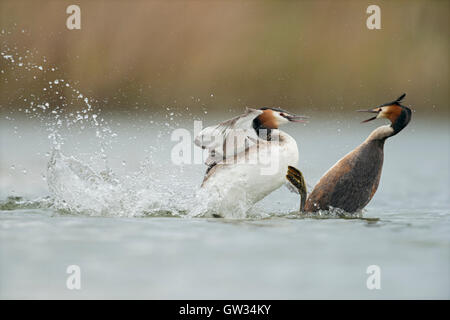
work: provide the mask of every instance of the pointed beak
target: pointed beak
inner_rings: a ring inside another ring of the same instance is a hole
[[[377,115],[361,122],[361,123],[365,123],[376,119],[378,115],[378,114],[381,110],[381,108],[374,108],[376,109],[360,110],[356,110],[357,112],[361,112],[376,113]]]
[[[306,122],[309,117],[305,116],[289,114],[286,114],[284,117],[291,122],[307,123]]]

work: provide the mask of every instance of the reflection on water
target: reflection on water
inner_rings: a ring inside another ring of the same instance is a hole
[[[424,220],[422,210],[398,213],[372,210],[381,219],[326,219],[273,217],[269,219],[249,220],[158,218],[108,218],[53,214],[51,209],[1,211],[1,272],[2,284],[1,297],[117,298],[299,298],[448,298],[449,228],[448,217],[439,217],[438,213]],[[82,272],[82,290],[77,293],[65,289],[66,267],[72,264],[80,265]],[[365,287],[367,266],[375,264],[381,267],[382,274],[382,291],[370,291]]]

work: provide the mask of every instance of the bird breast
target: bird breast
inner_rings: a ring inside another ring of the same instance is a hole
[[[298,161],[298,149],[295,140],[287,134],[279,131],[279,141],[262,141],[237,155],[234,159],[227,159],[223,162],[219,163],[211,169],[203,183],[202,188],[207,190],[221,202],[236,202],[243,201],[249,204],[253,204],[260,200],[284,184],[286,172],[289,165],[295,166]]]

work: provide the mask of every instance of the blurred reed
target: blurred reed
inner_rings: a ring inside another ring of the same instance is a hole
[[[297,112],[325,112],[348,111],[385,102],[407,92],[407,103],[423,113],[448,114],[449,1],[376,1],[381,8],[382,30],[367,30],[366,25],[368,3],[361,1],[150,1],[76,1],[81,8],[81,30],[67,30],[66,25],[68,1],[6,1],[0,2],[0,24],[2,52],[9,50],[25,55],[27,49],[37,52],[27,58],[38,62],[45,56],[45,64],[59,67],[54,73],[33,72],[37,79],[19,68],[12,68],[6,60],[1,61],[0,88],[0,104],[2,111],[14,111],[27,104],[24,99],[32,94],[43,95],[42,87],[54,79],[63,78],[77,84],[79,89],[109,110],[122,112],[157,111],[166,107],[217,110],[250,106],[281,106]],[[55,104],[60,103],[57,97],[49,95],[46,99]],[[67,109],[75,109],[80,106],[73,102]]]

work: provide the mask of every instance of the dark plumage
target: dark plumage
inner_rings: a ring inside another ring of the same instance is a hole
[[[320,210],[327,210],[331,207],[335,208],[339,208],[347,212],[355,212],[365,207],[369,202],[377,189],[380,180],[383,161],[383,154],[384,140],[373,140],[361,145],[342,159],[325,174],[320,180],[307,199],[304,211],[309,212],[314,212]]]
[[[405,97],[405,93],[397,99],[373,109],[364,111],[377,114],[376,116],[362,122],[367,122],[379,118],[385,118],[391,120],[391,125],[387,126],[382,126],[374,130],[363,143],[341,159],[330,169],[324,174],[305,201],[303,201],[300,210],[307,212],[314,212],[320,210],[327,210],[331,208],[338,208],[350,213],[358,211],[365,207],[373,197],[378,187],[382,170],[384,154],[384,144],[386,139],[400,132],[409,122],[411,118],[411,110],[399,103]],[[302,190],[299,181],[298,175],[293,174],[295,170],[289,169],[287,178],[298,188],[301,194],[305,194],[307,190]]]

